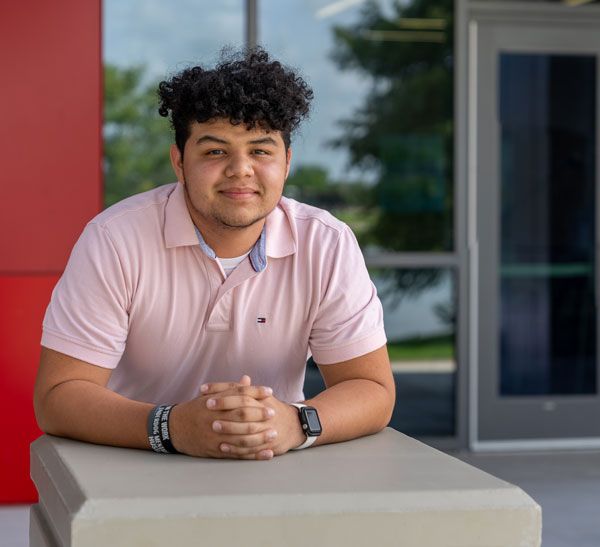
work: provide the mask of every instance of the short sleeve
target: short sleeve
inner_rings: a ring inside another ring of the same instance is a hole
[[[361,250],[352,231],[346,225],[340,234],[336,249],[330,256],[325,269],[322,273],[324,278],[324,290],[310,335],[309,344],[315,362],[319,364],[332,364],[355,358],[380,348],[386,343],[386,339],[383,322],[383,310],[375,288],[369,276]]]
[[[43,321],[42,345],[92,364],[108,368],[116,368],[124,350],[128,329],[128,314],[129,300],[121,261],[107,231],[99,224],[93,222],[88,224],[74,247],[65,270],[54,290]]]

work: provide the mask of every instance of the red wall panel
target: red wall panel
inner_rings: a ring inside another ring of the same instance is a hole
[[[17,2],[3,2],[0,11],[0,65],[2,72],[0,91],[2,118],[0,125],[0,156],[2,168],[2,198],[0,205],[0,273],[45,272],[62,270],[74,241],[86,222],[101,208],[101,90],[100,0],[61,0],[57,2],[26,0]]]
[[[35,501],[37,496],[29,477],[29,444],[41,433],[36,424],[32,404],[33,387],[39,359],[42,318],[52,290],[65,264],[71,249],[86,222],[101,209],[102,197],[101,168],[102,119],[101,66],[101,0],[61,0],[55,3],[44,0],[22,0],[18,2],[3,2],[0,11],[0,65],[2,69],[0,139],[1,190],[0,209],[0,376],[0,389],[4,398],[4,409],[11,414],[4,435],[4,446],[0,453],[0,503],[23,503]]]
[[[42,319],[53,288],[58,280],[59,275],[45,276],[13,277],[5,276],[0,277],[0,385],[3,398],[3,406],[8,413],[10,426],[4,433],[4,446],[0,453],[0,503],[13,502],[32,502],[36,500],[36,491],[29,478],[29,444],[42,433],[36,424],[32,403],[34,382],[40,353],[40,343]]]

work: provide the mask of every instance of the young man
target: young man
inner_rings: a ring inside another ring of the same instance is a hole
[[[327,212],[281,197],[291,160],[290,135],[308,113],[312,92],[303,80],[259,49],[207,70],[195,66],[160,84],[160,114],[171,118],[176,143],[171,147],[171,161],[179,181],[127,199],[97,215],[86,227],[53,294],[44,320],[41,359],[34,400],[38,423],[46,433],[97,443],[216,458],[269,459],[293,449],[346,440],[377,432],[388,424],[395,401],[394,384],[386,349],[381,307],[352,231]],[[328,388],[310,401],[302,401],[306,358],[312,354]]]

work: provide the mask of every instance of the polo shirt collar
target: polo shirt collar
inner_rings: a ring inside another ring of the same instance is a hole
[[[289,211],[289,203],[286,197],[282,197],[277,205],[271,213],[267,216],[264,230],[266,237],[266,256],[274,258],[281,258],[295,253],[297,249],[297,233],[294,221]]]
[[[253,268],[257,271],[262,271],[266,266],[266,257],[279,258],[295,253],[297,235],[287,211],[288,206],[286,198],[281,198],[280,202],[267,217],[263,230],[260,237],[249,255]],[[214,259],[215,253],[205,242],[191,219],[186,202],[182,183],[178,182],[168,198],[165,208],[164,236],[166,247],[190,246],[199,244],[207,255]]]
[[[249,258],[253,268],[256,272],[261,272],[266,268],[267,262],[265,247],[265,235],[266,231],[264,226],[260,236],[260,237],[250,252]],[[216,254],[212,248],[206,243],[201,233],[194,224],[197,239],[202,250],[207,256],[213,260],[217,258]]]
[[[195,231],[195,226],[191,220],[185,199],[184,191],[182,183],[178,182],[169,196],[165,207],[164,232],[165,244],[167,248],[172,248],[180,246],[198,245],[198,240]]]

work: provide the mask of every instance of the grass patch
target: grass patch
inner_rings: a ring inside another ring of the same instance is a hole
[[[440,336],[425,338],[415,338],[398,341],[388,342],[388,352],[391,361],[414,361],[437,360],[446,360],[454,358],[454,339],[453,335]]]

